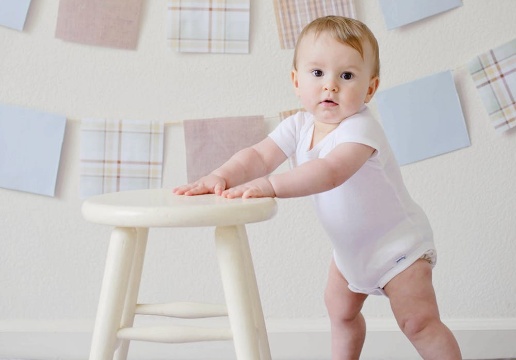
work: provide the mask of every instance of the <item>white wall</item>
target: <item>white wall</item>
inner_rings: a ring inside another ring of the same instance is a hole
[[[86,117],[117,118],[172,121],[222,116],[255,115],[276,116],[278,112],[300,106],[289,85],[292,50],[280,50],[272,0],[252,2],[250,55],[179,54],[169,49],[165,40],[166,0],[144,1],[138,51],[127,51],[68,43],[54,38],[58,0],[33,0],[24,32],[0,28],[0,102],[63,114],[68,118],[56,199],[0,189],[0,356],[28,356],[44,358],[85,358],[99,291],[110,228],[86,223],[81,219],[78,186],[79,119]],[[472,145],[468,148],[401,168],[409,189],[428,214],[433,226],[440,259],[433,275],[442,316],[458,335],[467,357],[516,357],[514,346],[505,339],[516,334],[516,222],[514,218],[516,199],[516,131],[499,135],[492,129],[473,83],[463,66],[474,56],[516,37],[516,2],[511,0],[463,0],[465,6],[391,32],[386,30],[377,0],[356,0],[359,18],[368,24],[379,39],[383,74],[380,90],[444,70],[453,69]],[[269,325],[275,359],[328,358],[328,329],[322,296],[331,248],[313,213],[309,199],[279,200],[279,213],[272,221],[248,227],[264,309]],[[200,300],[222,301],[222,296],[210,230],[152,230],[141,292],[141,301]],[[374,358],[379,344],[391,344],[394,326],[387,299],[376,297],[369,300],[363,310],[371,330],[365,355]],[[167,126],[164,186],[171,187],[186,181],[182,126]],[[184,358],[206,358],[206,353],[228,354],[217,343],[200,347],[161,351],[184,351]],[[409,358],[415,355],[401,338],[401,345],[388,346],[381,357]],[[161,345],[141,352],[141,358],[158,358]],[[290,345],[290,340],[307,345],[305,350]]]

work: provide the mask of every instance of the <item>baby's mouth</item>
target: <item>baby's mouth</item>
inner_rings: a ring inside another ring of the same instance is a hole
[[[337,105],[337,103],[330,99],[325,99],[327,100],[324,100],[320,103],[332,105]]]

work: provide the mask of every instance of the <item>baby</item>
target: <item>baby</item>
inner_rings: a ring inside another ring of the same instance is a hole
[[[273,197],[287,198],[313,195],[317,215],[333,244],[334,252],[330,267],[325,299],[331,323],[333,360],[359,359],[366,333],[365,321],[360,311],[368,295],[383,295],[388,297],[395,317],[401,329],[424,359],[455,360],[462,357],[452,332],[441,322],[432,281],[432,271],[436,258],[431,227],[424,212],[412,199],[405,187],[400,170],[381,126],[372,115],[366,104],[372,99],[379,85],[379,51],[377,41],[367,26],[356,20],[333,15],[315,20],[305,27],[297,40],[291,76],[293,87],[305,110],[283,121],[267,138],[255,145],[240,151],[218,169],[195,182],[175,188],[175,194],[194,195],[212,193],[228,198]],[[298,165],[286,173],[270,174],[291,155],[296,155]]]

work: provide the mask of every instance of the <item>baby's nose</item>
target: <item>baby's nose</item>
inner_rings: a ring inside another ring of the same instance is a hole
[[[324,86],[324,89],[325,91],[336,92],[338,91],[338,87],[337,86],[334,82],[330,82]]]

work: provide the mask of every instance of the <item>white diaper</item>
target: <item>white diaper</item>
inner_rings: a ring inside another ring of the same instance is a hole
[[[370,295],[386,295],[384,289],[388,282],[392,280],[396,276],[405,270],[415,262],[420,259],[423,259],[429,262],[433,267],[436,265],[437,255],[435,248],[432,243],[425,242],[415,249],[409,254],[401,254],[392,264],[383,264],[386,266],[378,266],[377,269],[388,269],[387,271],[381,270],[376,273],[370,272],[364,276],[368,283],[375,286],[360,286],[365,283],[359,279],[348,279],[345,273],[339,265],[337,258],[334,259],[339,269],[348,282],[348,286],[351,291]],[[350,266],[352,264],[346,264],[346,266]]]

